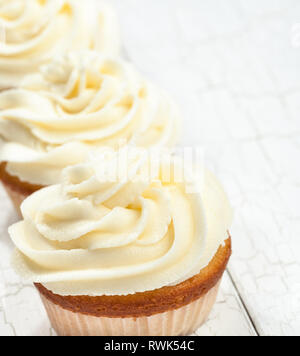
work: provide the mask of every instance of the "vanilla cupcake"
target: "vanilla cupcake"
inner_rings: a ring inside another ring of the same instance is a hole
[[[174,103],[162,92],[146,81],[135,71],[131,65],[121,60],[103,56],[95,52],[73,52],[58,58],[52,63],[42,67],[38,74],[28,76],[23,82],[22,88],[6,91],[0,94],[0,161],[2,165],[0,169],[0,178],[17,208],[26,197],[42,187],[60,183],[63,168],[85,161],[93,150],[106,146],[117,148],[129,143],[148,148],[160,146],[172,147],[176,143],[177,135],[178,113]]]
[[[110,7],[96,0],[0,0],[0,90],[19,86],[25,75],[36,72],[41,65],[50,61],[54,56],[63,51],[89,49],[96,49],[104,53],[115,55],[119,53],[119,34],[116,16]]]
[[[33,194],[22,205],[23,220],[10,228],[9,233],[17,249],[12,260],[17,272],[28,281],[35,283],[43,301],[53,326],[59,335],[85,336],[98,335],[106,336],[151,335],[185,335],[193,332],[206,320],[215,302],[220,282],[231,253],[231,240],[228,232],[232,217],[231,209],[223,189],[212,174],[205,171],[202,178],[186,178],[187,174],[182,174],[184,165],[180,159],[170,159],[155,160],[139,150],[124,156],[124,149],[117,154],[106,152],[90,162],[65,169],[63,184],[48,187]]]

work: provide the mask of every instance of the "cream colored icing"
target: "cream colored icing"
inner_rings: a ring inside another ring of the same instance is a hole
[[[52,63],[42,67],[39,73],[25,77],[21,88],[0,93],[0,161],[8,162],[7,169],[10,174],[30,183],[43,185],[58,184],[61,180],[61,172],[63,168],[84,161],[92,150],[104,146],[118,148],[128,143],[143,147],[164,146],[171,147],[176,143],[177,135],[178,114],[176,106],[167,96],[141,77],[130,64],[118,59],[112,59],[95,52],[72,52],[55,59]]]
[[[46,63],[59,53],[69,50],[94,49],[114,55],[119,53],[119,32],[115,13],[108,5],[96,0],[0,0],[0,88],[9,88],[19,86],[25,74],[36,72],[39,66]]]
[[[90,162],[65,169],[63,184],[52,186],[39,191],[28,198],[22,205],[23,221],[12,226],[9,230],[10,235],[17,248],[13,261],[16,271],[29,281],[41,283],[55,293],[62,295],[125,295],[157,289],[164,286],[175,285],[197,274],[207,266],[219,248],[227,238],[232,218],[232,212],[224,191],[214,176],[205,170],[203,180],[196,179],[179,182],[175,181],[174,171],[184,166],[180,160],[162,160],[157,171],[148,169],[151,159],[145,159],[144,153],[138,151],[125,161],[121,153],[103,153]],[[118,162],[128,167],[128,171],[117,170]],[[163,178],[163,174],[169,166],[171,170],[170,178]],[[187,187],[191,188],[191,183],[194,187],[194,193],[187,193]],[[149,171],[153,172],[149,178]]]

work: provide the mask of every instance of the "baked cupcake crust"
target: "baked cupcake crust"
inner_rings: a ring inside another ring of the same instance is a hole
[[[34,284],[43,297],[67,310],[74,312],[97,317],[120,318],[135,318],[154,315],[172,310],[178,309],[195,301],[210,291],[221,279],[226,268],[232,252],[232,245],[230,236],[223,245],[219,249],[209,265],[205,268],[197,275],[175,286],[165,287],[152,291],[124,296],[102,296],[98,297],[82,296],[61,296],[53,293],[46,288],[41,284]]]
[[[7,187],[12,191],[16,193],[18,193],[26,197],[43,188],[45,187],[40,185],[35,185],[25,182],[21,181],[18,177],[14,176],[12,176],[7,172],[6,168],[7,164],[6,162],[2,162],[0,165],[0,179],[5,187]]]

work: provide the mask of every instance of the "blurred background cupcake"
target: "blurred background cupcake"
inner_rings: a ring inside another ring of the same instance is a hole
[[[60,56],[50,64],[41,67],[39,72],[28,76],[23,80],[21,88],[2,92],[0,96],[0,178],[17,208],[25,197],[42,187],[61,182],[63,168],[82,162],[87,159],[92,150],[107,146],[117,149],[128,143],[144,147],[173,147],[178,138],[178,114],[176,106],[166,95],[140,76],[131,65],[121,60],[101,55],[97,52],[83,52],[79,51]]]
[[[0,90],[18,87],[25,75],[37,71],[40,66],[50,61],[54,56],[63,51],[86,49],[95,49],[105,53],[116,55],[119,53],[119,33],[117,20],[114,11],[106,4],[96,0],[0,0]]]
[[[123,336],[134,335],[185,335],[193,332],[206,320],[215,302],[220,282],[231,254],[231,240],[228,232],[232,218],[232,212],[224,191],[214,176],[205,170],[201,175],[190,176],[185,173],[183,160],[165,155],[154,158],[146,151],[124,148],[118,153],[107,151],[87,163],[67,168],[64,172],[64,183],[43,189],[31,195],[22,205],[23,221],[16,224],[8,230],[17,249],[12,260],[17,272],[28,281],[34,282],[40,293],[53,326],[59,335],[85,336],[94,335]]]

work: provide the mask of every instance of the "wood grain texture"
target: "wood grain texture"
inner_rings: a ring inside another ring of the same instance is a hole
[[[113,0],[120,12],[129,15],[121,18],[123,39],[127,55],[142,71],[170,92],[181,106],[184,117],[184,137],[182,145],[204,146],[206,162],[225,184],[235,210],[235,222],[232,232],[234,239],[234,254],[229,268],[232,278],[258,332],[262,335],[300,335],[300,280],[299,243],[300,223],[299,209],[300,193],[300,170],[299,166],[300,148],[300,47],[296,24],[300,22],[300,2],[295,0],[230,0],[226,1],[182,0],[152,0],[151,4],[138,0]],[[129,23],[138,23],[138,30]]]
[[[300,242],[300,215],[299,211],[300,191],[300,170],[299,166],[300,148],[300,50],[293,29],[300,20],[300,1],[293,0],[109,0],[115,5],[120,17],[125,55],[147,76],[171,93],[180,106],[184,117],[184,137],[181,145],[203,146],[205,150],[206,163],[220,178],[225,185],[235,210],[235,221],[232,231],[234,251],[229,270],[223,282],[218,302],[208,322],[195,334],[203,335],[300,335],[300,264],[299,260]],[[0,335],[54,335],[53,331],[35,291],[31,286],[24,285],[11,269],[8,256],[12,249],[6,232],[7,228],[16,218],[8,200],[1,189],[0,196]]]

